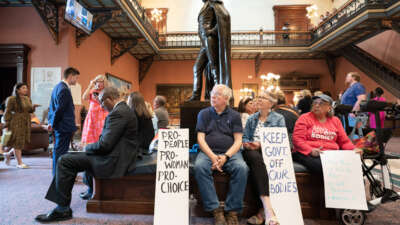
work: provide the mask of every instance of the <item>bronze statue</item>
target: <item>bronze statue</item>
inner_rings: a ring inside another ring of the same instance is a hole
[[[205,99],[209,99],[211,90],[215,84],[225,84],[232,89],[231,72],[231,34],[230,17],[229,13],[224,6],[222,0],[202,0],[204,4],[198,16],[198,32],[201,42],[201,48],[195,63],[193,70],[194,75],[193,88],[193,92],[189,101],[193,101],[200,100],[203,80],[202,77],[204,71],[205,73],[206,84],[205,91]]]

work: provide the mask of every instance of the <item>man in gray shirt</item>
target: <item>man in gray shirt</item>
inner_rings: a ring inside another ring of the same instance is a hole
[[[159,95],[154,98],[153,105],[155,114],[158,120],[157,125],[157,129],[163,128],[167,128],[169,123],[169,119],[168,112],[165,107],[166,102],[166,98],[163,96],[162,96]]]

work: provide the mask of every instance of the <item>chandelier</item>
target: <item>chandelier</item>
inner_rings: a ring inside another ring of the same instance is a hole
[[[314,4],[308,7],[306,7],[307,12],[306,16],[310,19],[312,19],[314,17],[318,17],[318,13],[317,12],[318,8],[317,5]]]
[[[247,88],[243,88],[239,90],[240,94],[240,99],[249,98],[247,97],[254,98],[255,94],[255,91],[253,89],[249,88],[245,87]]]
[[[162,20],[162,11],[160,9],[154,8],[155,9],[151,10],[151,19],[152,21],[156,21],[156,23],[157,23]]]
[[[262,81],[261,86],[261,90],[262,92],[266,90],[270,92],[275,92],[280,90],[279,82],[280,76],[280,75],[272,73],[268,73],[267,75],[261,75],[260,77]]]

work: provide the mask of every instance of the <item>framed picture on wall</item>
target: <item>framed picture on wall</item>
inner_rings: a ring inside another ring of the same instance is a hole
[[[253,98],[258,95],[258,84],[254,83],[244,83],[243,82],[241,91],[240,96],[252,97]]]
[[[105,73],[106,77],[110,85],[118,89],[124,96],[129,94],[131,91],[132,83],[128,81],[127,81],[109,73]]]
[[[156,88],[156,94],[165,96],[167,100],[166,107],[170,115],[170,116],[175,117],[173,116],[179,117],[180,109],[180,105],[191,96],[193,89],[193,85],[191,84],[158,84]]]

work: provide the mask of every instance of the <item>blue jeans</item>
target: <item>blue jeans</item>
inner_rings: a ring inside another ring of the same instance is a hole
[[[224,165],[222,169],[226,172],[230,174],[230,178],[229,189],[225,203],[225,211],[241,211],[243,204],[243,199],[247,183],[248,172],[249,170],[242,156],[241,152],[238,152],[229,159]],[[212,211],[220,206],[217,194],[215,189],[213,177],[213,170],[211,170],[212,163],[209,157],[201,151],[200,151],[197,156],[195,163],[195,176],[202,199],[203,205],[205,211]]]

